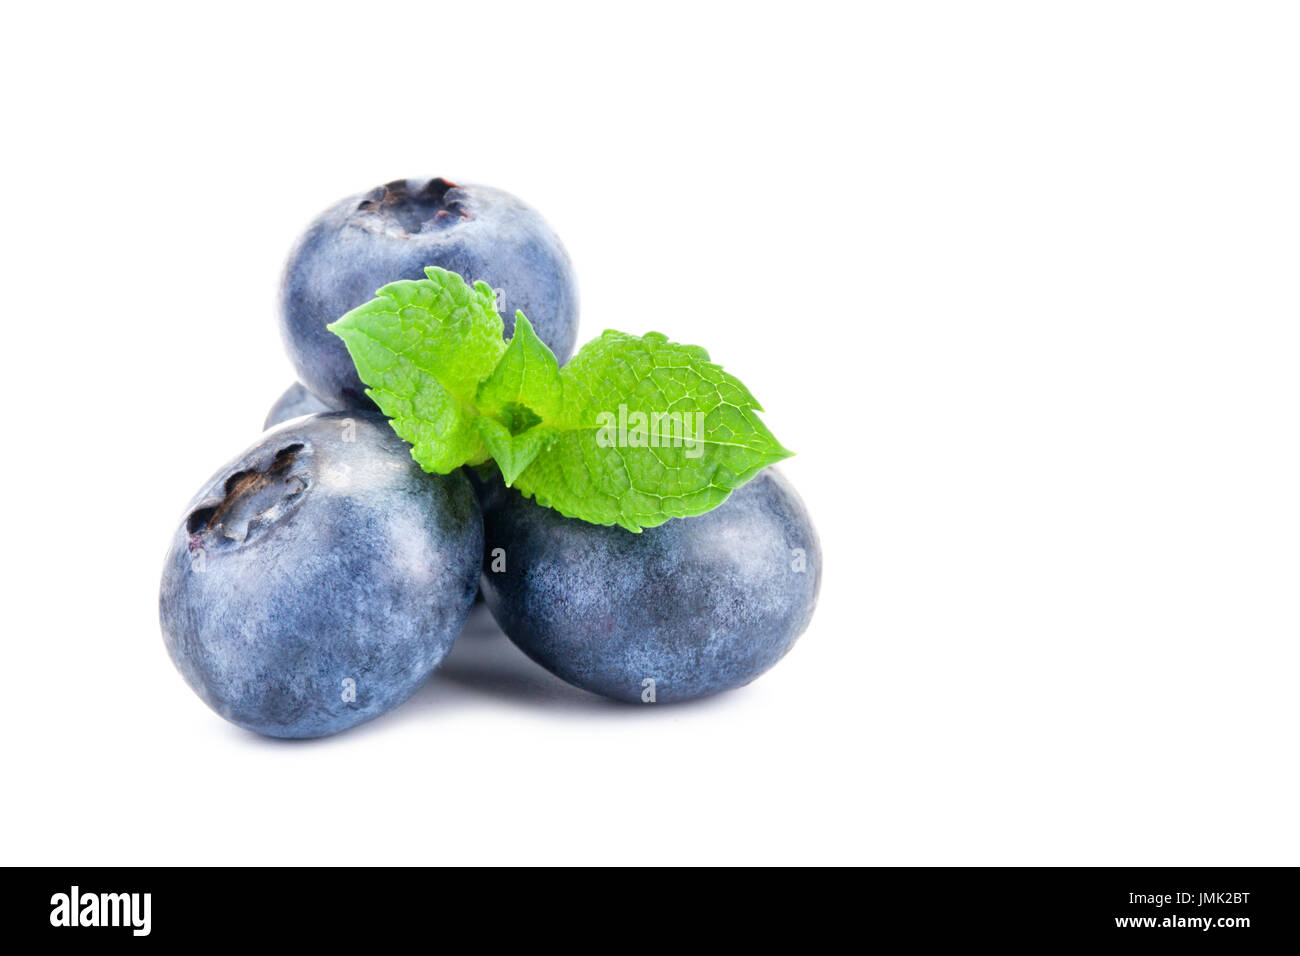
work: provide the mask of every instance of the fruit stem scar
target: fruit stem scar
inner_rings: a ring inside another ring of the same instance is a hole
[[[224,498],[217,506],[197,510],[189,517],[189,530],[192,535],[220,528],[230,528],[235,533],[226,535],[241,541],[246,534],[249,523],[255,518],[269,511],[281,502],[300,494],[308,485],[302,475],[288,474],[304,445],[297,443],[279,449],[266,471],[248,470],[235,473],[226,480]]]

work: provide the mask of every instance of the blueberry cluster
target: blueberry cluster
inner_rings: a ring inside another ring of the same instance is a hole
[[[520,308],[562,364],[573,353],[579,309],[574,271],[559,239],[537,212],[502,190],[435,179],[398,181],[341,201],[317,217],[296,245],[285,268],[281,301],[281,331],[299,379],[272,407],[261,439],[214,474],[187,506],[166,557],[159,598],[165,646],[187,682],[217,713],[240,726],[268,736],[298,738],[330,735],[383,713],[407,699],[435,671],[462,629],[479,592],[509,638],[535,661],[574,685],[616,700],[647,703],[686,700],[747,684],[782,657],[809,623],[820,583],[822,553],[801,500],[782,476],[770,467],[706,515],[671,521],[638,534],[567,518],[467,469],[448,475],[426,474],[369,399],[342,341],[325,327],[394,279],[420,278],[426,266],[440,266],[498,289],[503,318]]]

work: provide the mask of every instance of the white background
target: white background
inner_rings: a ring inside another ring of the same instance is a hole
[[[647,5],[365,4],[348,9],[264,4],[116,9],[8,5],[3,16],[3,346],[8,379],[3,470],[3,861],[14,864],[497,863],[1297,864],[1300,504],[1297,444],[1300,215],[1300,29],[1287,5],[1222,3]],[[538,207],[566,241],[581,280],[583,340],[610,326],[703,344],[754,390],[776,435],[800,454],[784,468],[811,508],[826,551],[821,603],[809,631],[782,664],[748,688],[686,707],[617,707],[566,687],[521,657],[481,614],[431,684],[400,710],[337,738],[298,744],[257,739],[210,714],[174,671],[159,637],[156,602],[162,555],[184,504],[213,471],[256,439],[265,410],[292,378],[274,320],[279,268],[299,229],[332,200],[394,178],[425,174],[499,185]]]

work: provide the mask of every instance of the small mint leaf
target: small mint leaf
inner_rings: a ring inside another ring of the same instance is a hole
[[[481,462],[488,454],[480,432],[474,427],[478,414],[474,399],[480,383],[492,372],[507,349],[493,291],[485,282],[469,286],[459,275],[431,266],[426,279],[397,281],[381,288],[374,298],[331,324],[329,329],[342,338],[370,395],[400,436],[412,444],[412,456],[427,471],[445,474],[464,464]]]
[[[512,434],[504,425],[492,418],[484,416],[477,420],[477,427],[507,486],[511,486],[519,475],[548,447],[555,437],[554,431],[546,426],[534,428],[521,434]]]
[[[562,385],[557,361],[551,350],[537,336],[523,312],[517,311],[514,335],[500,360],[487,378],[478,387],[475,400],[480,411],[504,421],[515,409],[526,408],[532,422],[510,430],[516,434],[539,421],[549,420],[558,414],[562,406]]]

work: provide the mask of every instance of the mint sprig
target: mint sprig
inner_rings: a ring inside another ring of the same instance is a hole
[[[711,361],[703,348],[671,342],[659,332],[636,336],[609,330],[583,347],[562,370],[522,313],[516,313],[515,334],[507,346],[492,290],[484,282],[469,286],[456,274],[431,266],[427,279],[392,283],[329,327],[343,339],[370,394],[425,471],[446,473],[462,465],[495,460],[507,484],[567,516],[635,531],[711,510],[762,469],[789,456],[758,417],[761,407],[741,382]]]

